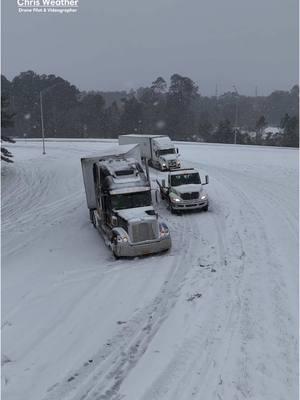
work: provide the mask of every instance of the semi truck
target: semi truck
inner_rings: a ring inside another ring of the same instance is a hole
[[[126,135],[119,135],[119,145],[132,144],[139,144],[142,158],[151,166],[158,169],[164,171],[173,169],[180,168],[181,164],[180,157],[178,153],[178,148],[176,148],[171,140],[168,136],[162,135],[148,135],[130,134]]]
[[[168,173],[167,184],[164,178],[161,182],[157,180],[160,190],[161,198],[166,201],[172,213],[180,213],[189,210],[201,209],[208,212],[209,202],[207,193],[204,191],[203,186],[209,183],[209,179],[208,175],[205,175],[205,181],[202,183],[199,172],[193,168],[187,168],[176,171],[172,171]]]
[[[96,156],[81,158],[82,170],[87,203],[90,215],[90,219],[95,228],[101,233],[116,258],[141,256],[161,252],[171,248],[171,237],[167,225],[159,219],[153,207],[150,184],[140,164],[140,155],[138,146],[126,146],[117,146]]]

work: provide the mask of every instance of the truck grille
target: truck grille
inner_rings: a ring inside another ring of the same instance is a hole
[[[198,199],[199,197],[199,192],[192,192],[190,193],[183,193],[181,194],[181,198],[184,200],[191,200]]]
[[[169,168],[176,168],[177,166],[176,160],[170,160],[168,163]]]
[[[140,242],[150,240],[155,240],[157,237],[157,228],[156,223],[151,223],[144,222],[132,225],[132,242]]]

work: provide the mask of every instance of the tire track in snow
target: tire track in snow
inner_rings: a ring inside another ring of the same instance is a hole
[[[2,228],[4,244],[3,249],[3,255],[8,256],[16,252],[27,244],[40,234],[41,230],[47,230],[57,223],[62,221],[66,218],[82,205],[84,201],[84,194],[82,190],[74,190],[67,191],[68,186],[59,186],[57,191],[56,187],[60,181],[60,172],[58,167],[49,171],[49,165],[41,165],[38,159],[36,162],[32,161],[28,169],[28,161],[22,161],[18,165],[13,167],[5,177],[6,181],[5,189],[3,194],[2,211]],[[57,198],[58,192],[61,192],[61,196]]]
[[[159,293],[149,305],[137,313],[122,331],[122,332],[115,337],[111,339],[109,348],[102,348],[92,359],[95,361],[90,365],[84,366],[75,372],[76,378],[71,384],[67,380],[46,396],[44,400],[57,399],[88,400],[93,398],[102,399],[118,399],[120,395],[119,390],[122,383],[129,373],[136,365],[149,346],[149,344],[158,331],[161,325],[165,320],[176,303],[187,272],[189,268],[189,264],[184,262],[185,254],[190,251],[191,241],[186,239],[190,236],[186,234],[191,231],[193,227],[190,220],[187,220],[181,233],[177,240],[177,244],[181,243],[182,247],[186,249],[185,253],[181,254],[176,260],[175,265],[171,266],[168,276]],[[164,256],[164,259],[173,259],[174,253],[169,256]],[[175,221],[174,225],[179,224],[182,228],[182,225]]]
[[[34,209],[23,212],[20,216],[3,222],[2,228],[4,233],[5,233],[15,229],[17,225],[22,232],[26,231],[26,228],[31,229],[35,226],[40,226],[41,223],[46,224],[52,221],[52,223],[65,216],[66,208],[74,210],[74,207],[82,206],[83,200],[82,191],[78,191],[72,194],[61,198],[55,201],[51,202],[38,206],[34,207]],[[67,203],[67,207],[63,207],[66,205]],[[32,224],[33,220],[35,222]]]
[[[283,387],[282,395],[290,389],[289,398],[293,398],[293,381],[295,388],[297,379],[294,371],[296,364],[295,349],[297,346],[297,339],[289,334],[287,327],[292,319],[292,314],[286,315],[286,310],[290,309],[286,299],[288,299],[288,293],[283,293],[285,286],[281,271],[284,267],[276,259],[264,225],[262,215],[245,195],[245,193],[240,189],[234,186],[233,190],[236,196],[238,196],[244,201],[245,207],[250,216],[247,221],[252,220],[253,229],[255,228],[258,237],[253,244],[252,254],[256,254],[256,258],[252,262],[253,270],[251,271],[257,283],[257,288],[252,288],[245,282],[244,289],[248,294],[245,300],[244,307],[245,311],[244,315],[247,315],[247,310],[252,313],[248,315],[248,320],[245,321],[242,337],[245,343],[242,348],[244,355],[244,362],[253,362],[251,352],[247,347],[256,336],[260,336],[262,351],[266,354],[272,354],[274,361],[277,366],[278,370],[283,369],[283,373],[286,377],[287,387]],[[262,358],[257,367],[262,375],[261,379],[263,387],[263,377],[271,372],[268,367],[266,357]],[[250,378],[250,372],[246,370],[247,381],[254,382],[256,380]],[[275,344],[276,342],[276,350],[272,345],[272,337]],[[255,392],[256,387],[252,387],[249,392]],[[294,236],[294,228],[289,232]],[[282,368],[283,359],[285,363],[285,368]],[[293,331],[296,332],[296,326]]]
[[[296,375],[293,371],[297,361],[291,352],[296,349],[296,340],[281,340],[288,335],[287,325],[278,323],[278,315],[283,312],[283,298],[278,295],[278,288],[284,283],[272,285],[272,279],[266,281],[260,278],[258,272],[267,265],[270,271],[262,273],[267,277],[275,274],[276,260],[273,259],[263,221],[257,209],[241,189],[228,178],[222,169],[209,168],[214,172],[214,176],[221,187],[222,205],[213,204],[215,213],[214,222],[219,238],[220,265],[224,260],[227,265],[222,272],[222,277],[213,287],[215,298],[212,303],[211,311],[206,313],[211,317],[201,327],[194,336],[182,346],[159,377],[145,394],[142,400],[165,399],[189,399],[194,396],[207,399],[225,399],[237,396],[263,398],[269,394],[265,379],[270,374],[267,356],[275,351],[269,343],[271,325],[276,333],[278,343],[283,348],[282,353],[285,357],[287,370],[286,374],[291,397],[296,386]],[[260,360],[254,360],[251,351],[252,342],[262,348],[262,356]],[[226,212],[227,205],[223,203],[225,193],[232,208],[236,207],[239,212]],[[258,287],[250,287],[258,279]],[[251,260],[251,254],[257,254],[255,260]],[[226,372],[233,367],[232,376]],[[267,315],[269,309],[273,310],[272,316]],[[277,353],[277,363],[282,357]],[[258,259],[261,265],[254,265]],[[267,398],[274,398],[274,393]],[[259,387],[253,385],[258,381]],[[248,283],[249,275],[252,279]],[[252,365],[256,363],[256,370]]]
[[[245,228],[240,232],[245,250],[245,260],[247,267],[244,278],[239,290],[239,296],[241,304],[241,325],[237,332],[240,337],[240,358],[238,368],[241,372],[240,377],[234,385],[243,395],[266,398],[267,390],[264,379],[271,371],[273,366],[269,364],[268,355],[272,354],[275,361],[279,366],[282,360],[282,355],[272,347],[272,335],[278,344],[284,345],[281,353],[288,355],[286,359],[286,377],[289,382],[295,381],[295,375],[292,371],[295,366],[295,359],[292,355],[295,344],[293,338],[286,340],[288,333],[287,325],[279,317],[281,308],[281,316],[284,309],[289,309],[289,307],[282,307],[284,300],[279,289],[285,287],[280,275],[280,268],[272,252],[261,214],[237,184],[232,184],[232,180],[218,169],[217,175],[226,182],[232,193],[238,200],[241,205],[239,216],[241,220],[240,226]],[[261,347],[262,356],[259,362],[253,359],[251,348],[252,342]],[[254,387],[254,381],[257,386],[257,377],[252,364],[257,364],[256,369],[262,373],[259,379],[260,387]],[[271,315],[269,310],[273,311]],[[290,384],[291,396],[292,391]]]
[[[189,382],[196,372],[197,379],[203,381],[201,392],[203,395],[203,387],[212,366],[215,368],[215,360],[218,359],[217,354],[222,350],[222,342],[226,343],[230,343],[239,318],[239,312],[240,306],[239,302],[235,304],[235,294],[231,293],[229,285],[232,276],[227,242],[229,238],[225,234],[223,216],[215,214],[215,204],[212,205],[213,212],[208,213],[210,221],[215,227],[217,235],[217,255],[218,253],[217,270],[218,274],[213,282],[212,287],[201,291],[203,298],[210,297],[203,307],[209,307],[205,311],[206,318],[201,321],[201,325],[196,331],[192,338],[184,342],[180,349],[169,363],[165,370],[154,383],[152,387],[143,396],[142,400],[167,399],[189,399],[200,391],[196,388],[192,388]],[[191,393],[185,398],[187,388],[191,388]],[[240,272],[242,275],[244,265],[242,261],[240,268]],[[206,256],[210,255],[210,250],[207,250]],[[222,297],[227,293],[227,298]],[[209,225],[209,220],[205,222]],[[215,377],[216,381],[220,377]]]

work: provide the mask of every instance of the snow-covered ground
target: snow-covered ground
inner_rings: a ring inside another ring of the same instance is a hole
[[[146,258],[116,261],[89,220],[81,173],[80,158],[112,145],[108,142],[47,142],[47,155],[41,155],[41,142],[19,142],[11,146],[16,163],[2,167],[2,395],[7,400],[114,400],[118,399],[139,400],[243,400],[298,400],[298,153],[295,149],[177,143],[186,164],[194,166],[210,176],[210,184],[206,187],[210,197],[210,211],[179,216],[171,215],[161,202],[156,207],[171,229],[173,247],[169,253]],[[152,170],[153,177],[162,174]]]

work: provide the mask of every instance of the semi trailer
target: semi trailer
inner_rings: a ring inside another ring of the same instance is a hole
[[[181,164],[180,157],[178,153],[178,148],[176,148],[171,140],[168,136],[162,135],[148,135],[130,134],[126,135],[119,135],[119,145],[132,144],[139,144],[142,158],[147,161],[151,167],[157,168],[163,171],[178,168],[180,168]]]
[[[205,175],[205,181],[202,183],[199,172],[193,168],[187,168],[176,171],[172,171],[168,173],[167,184],[164,178],[161,182],[157,180],[160,190],[161,198],[166,201],[172,213],[180,213],[184,211],[199,209],[207,211],[209,206],[208,194],[204,191],[203,186],[209,183],[209,179],[208,175]]]
[[[133,257],[156,253],[171,249],[171,238],[169,230],[166,224],[160,220],[153,207],[150,183],[141,167],[139,147],[132,146],[117,146],[96,156],[81,158],[81,162],[87,203],[90,215],[90,219],[95,228],[101,233],[116,258],[123,257]]]

